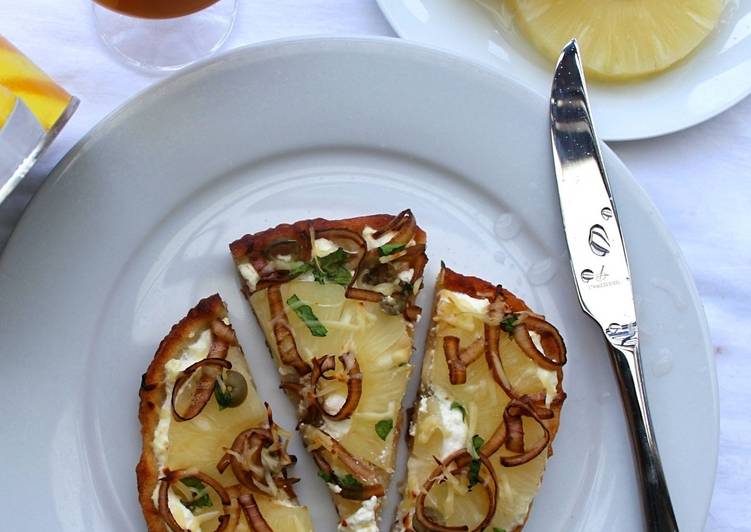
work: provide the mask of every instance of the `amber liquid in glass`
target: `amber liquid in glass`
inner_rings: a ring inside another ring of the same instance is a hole
[[[94,0],[99,4],[105,7],[122,14],[136,17],[156,19],[161,19],[178,17],[192,14],[212,5],[219,0]]]

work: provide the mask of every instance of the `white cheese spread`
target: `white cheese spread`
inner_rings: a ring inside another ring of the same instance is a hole
[[[314,242],[313,249],[313,253],[315,257],[324,257],[338,250],[338,246],[333,242],[325,238],[317,238]]]
[[[241,275],[245,280],[250,290],[255,290],[257,284],[260,279],[260,276],[253,266],[249,263],[243,263],[238,266],[238,270]]]
[[[414,269],[409,269],[404,271],[403,271],[398,274],[398,279],[403,282],[408,284],[411,280],[414,274]]]
[[[357,511],[342,521],[339,525],[337,531],[340,532],[378,532],[378,528],[376,518],[376,510],[378,499],[374,496],[363,502]]]
[[[382,246],[386,244],[395,236],[395,232],[391,231],[387,232],[377,239],[373,238],[373,234],[377,232],[377,230],[370,227],[371,226],[367,226],[362,230],[362,235],[366,242],[368,250],[374,249]]]
[[[461,409],[455,408],[451,408],[452,402],[441,388],[436,388],[434,397],[438,404],[438,413],[443,436],[441,455],[441,460],[455,451],[466,447],[468,433],[468,429]]]

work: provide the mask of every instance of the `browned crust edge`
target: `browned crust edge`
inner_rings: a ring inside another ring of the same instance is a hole
[[[190,334],[206,328],[216,319],[221,319],[227,316],[226,306],[217,293],[202,300],[188,312],[187,316],[173,326],[169,333],[161,342],[146,372],[142,377],[139,392],[140,401],[138,417],[141,424],[142,451],[140,460],[136,467],[139,500],[149,532],[169,532],[152,500],[152,495],[159,479],[159,474],[152,445],[154,432],[158,423],[160,409],[165,399],[164,366],[170,360],[180,355],[182,351],[193,339]]]
[[[317,232],[332,229],[348,229],[360,234],[366,226],[376,228],[384,226],[396,216],[388,214],[376,214],[366,216],[337,220],[329,220],[321,218],[317,218],[298,221],[291,224],[280,224],[272,228],[252,234],[247,234],[233,242],[229,245],[231,253],[235,261],[250,260],[261,254],[263,249],[273,241],[281,236],[290,234],[291,232],[306,235],[311,227]],[[419,244],[424,244],[426,239],[426,233],[417,225],[415,236],[415,241]]]
[[[366,225],[375,228],[383,227],[394,219],[397,215],[385,214],[370,215],[338,220],[332,220],[317,218],[298,221],[291,224],[281,224],[257,233],[247,234],[231,243],[229,247],[234,261],[237,265],[247,262],[253,263],[255,259],[261,257],[264,248],[276,239],[294,232],[307,235],[311,226],[315,232],[331,229],[347,229],[361,234]],[[394,429],[393,450],[397,448],[402,429],[404,414],[403,404],[399,412],[399,418]],[[414,239],[417,244],[425,244],[427,236],[425,231],[417,224]],[[342,515],[340,497],[335,494],[331,493],[335,508],[340,518],[344,519],[348,515]],[[248,290],[244,281],[240,275],[241,290],[250,305],[250,299],[252,292]],[[409,328],[409,333],[412,340],[412,355],[415,351],[414,338],[414,328]],[[415,276],[419,278],[424,275],[424,264]],[[390,482],[394,472],[384,472]],[[266,340],[269,355],[274,359],[271,348]],[[295,403],[294,395],[287,393],[288,398]],[[258,317],[253,311],[257,324],[262,328]],[[393,468],[397,458],[394,452],[394,458],[391,464]],[[378,508],[379,516],[382,508]]]
[[[463,275],[448,268],[445,263],[441,261],[441,269],[438,275],[434,292],[431,314],[431,325],[426,339],[421,380],[413,406],[409,409],[410,413],[407,434],[411,425],[416,422],[417,405],[427,392],[425,375],[422,374],[429,365],[428,353],[431,353],[436,341],[436,327],[432,322],[437,306],[440,290],[445,289],[462,293],[476,298],[493,300],[496,292],[496,285],[477,277]],[[557,369],[558,383],[556,390],[556,396],[552,403],[551,408],[555,414],[554,418],[546,422],[546,426],[550,432],[550,441],[548,445],[548,457],[553,456],[553,443],[559,427],[561,409],[566,397],[562,387],[563,375],[562,369]],[[523,300],[505,288],[501,287],[503,296],[513,312],[519,312],[531,310]],[[533,499],[523,523],[509,532],[521,532],[528,521],[531,510],[534,503]],[[412,452],[414,443],[413,438],[408,436],[407,440],[408,452]],[[407,485],[405,480],[401,495]],[[399,514],[395,523],[393,529],[398,523]]]

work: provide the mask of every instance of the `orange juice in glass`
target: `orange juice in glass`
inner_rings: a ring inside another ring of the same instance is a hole
[[[107,46],[132,65],[148,70],[177,70],[211,54],[220,48],[230,34],[236,14],[238,0],[94,0],[93,6],[98,34]]]

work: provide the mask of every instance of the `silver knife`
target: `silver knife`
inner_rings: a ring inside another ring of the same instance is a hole
[[[640,475],[647,530],[654,532],[672,532],[678,529],[653,430],[642,373],[638,331],[629,266],[616,211],[591,117],[585,81],[576,41],[572,40],[563,50],[557,64],[551,92],[550,111],[552,146],[563,221],[575,283],[582,309],[598,323],[605,336],[619,384],[626,414],[629,422],[637,465]]]

